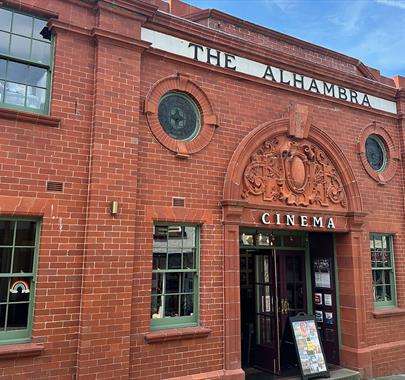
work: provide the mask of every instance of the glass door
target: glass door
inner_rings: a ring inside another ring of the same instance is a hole
[[[275,373],[280,372],[279,318],[279,314],[277,308],[279,302],[278,297],[277,286],[276,259],[275,250],[260,251],[255,256],[255,280],[254,284],[255,292],[255,366],[261,369]]]

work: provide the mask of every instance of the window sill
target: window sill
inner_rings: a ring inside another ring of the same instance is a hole
[[[401,316],[405,315],[405,309],[396,307],[392,307],[394,308],[389,308],[377,310],[374,310],[373,313],[372,312],[374,318],[378,319],[382,318],[386,318],[396,316]]]
[[[34,113],[18,110],[6,108],[0,108],[0,118],[8,119],[14,121],[27,122],[35,124],[40,125],[59,128],[61,123],[61,119],[59,118],[53,117],[46,115]]]
[[[40,355],[44,349],[44,344],[26,343],[19,343],[21,344],[16,344],[0,345],[0,360],[3,359],[27,357],[32,357]]]
[[[201,338],[207,337],[211,332],[211,330],[207,328],[201,327],[190,327],[186,328],[179,328],[163,330],[156,331],[149,333],[145,335],[145,339],[146,343],[155,343],[171,341],[178,340],[190,339]]]

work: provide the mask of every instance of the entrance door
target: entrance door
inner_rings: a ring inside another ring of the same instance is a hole
[[[305,265],[305,250],[284,250],[272,249],[264,251],[258,251],[255,255],[255,280],[254,284],[255,290],[255,367],[275,373],[280,373],[282,364],[288,365],[288,357],[294,347],[281,347],[282,343],[288,344],[283,339],[289,316],[294,316],[301,312],[307,312]]]
[[[290,367],[296,363],[296,353],[292,336],[290,330],[286,330],[288,323],[288,318],[296,315],[302,312],[307,313],[307,295],[305,269],[305,251],[289,250],[276,250],[277,258],[278,281],[279,307],[279,314],[280,332],[279,336],[280,346],[280,366],[282,370]]]
[[[278,300],[277,286],[278,282],[276,267],[276,255],[274,249],[267,251],[258,251],[254,257],[255,261],[255,277],[254,281],[255,299],[255,366],[261,369],[275,373],[279,373],[280,367],[279,323]]]
[[[280,336],[284,336],[284,330],[288,322],[288,317],[295,316],[301,312],[307,313],[306,281],[305,272],[305,251],[283,251],[277,250],[278,285],[280,322]]]

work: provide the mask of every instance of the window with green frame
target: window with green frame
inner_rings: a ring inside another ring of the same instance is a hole
[[[372,273],[373,295],[375,307],[388,307],[396,305],[396,297],[395,278],[394,263],[393,240],[393,235],[387,235],[374,233],[370,235],[370,246]]]
[[[30,341],[31,337],[32,319],[35,288],[35,282],[37,259],[39,228],[39,222],[35,220],[19,219],[0,219],[0,344],[22,342]]]
[[[14,108],[43,114],[48,113],[52,54],[52,37],[46,26],[47,20],[0,7],[0,107]]]
[[[154,225],[153,244],[153,261],[151,307],[151,330],[179,327],[197,326],[199,302],[198,294],[199,286],[198,280],[199,268],[199,227],[188,225]]]

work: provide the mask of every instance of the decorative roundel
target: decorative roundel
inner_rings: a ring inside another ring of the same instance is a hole
[[[365,170],[371,178],[380,184],[383,185],[393,178],[397,169],[399,161],[399,154],[393,139],[385,129],[375,122],[373,122],[362,130],[358,140],[358,150],[359,156]]]
[[[218,126],[218,120],[207,94],[185,74],[178,73],[175,75],[167,77],[155,83],[146,96],[144,109],[150,130],[158,142],[163,146],[172,152],[179,158],[188,158],[193,154],[198,152],[205,148],[211,141],[214,137],[215,131]]]
[[[158,108],[158,118],[161,125],[165,132],[171,137],[176,140],[187,141],[193,140],[199,132],[200,128],[200,112],[194,101],[187,94],[172,91],[165,94],[160,100]]]
[[[365,151],[367,160],[371,167],[376,171],[382,171],[385,169],[387,161],[387,156],[386,149],[383,143],[380,138],[376,135],[372,134],[373,135],[368,136],[366,140],[365,147]]]

